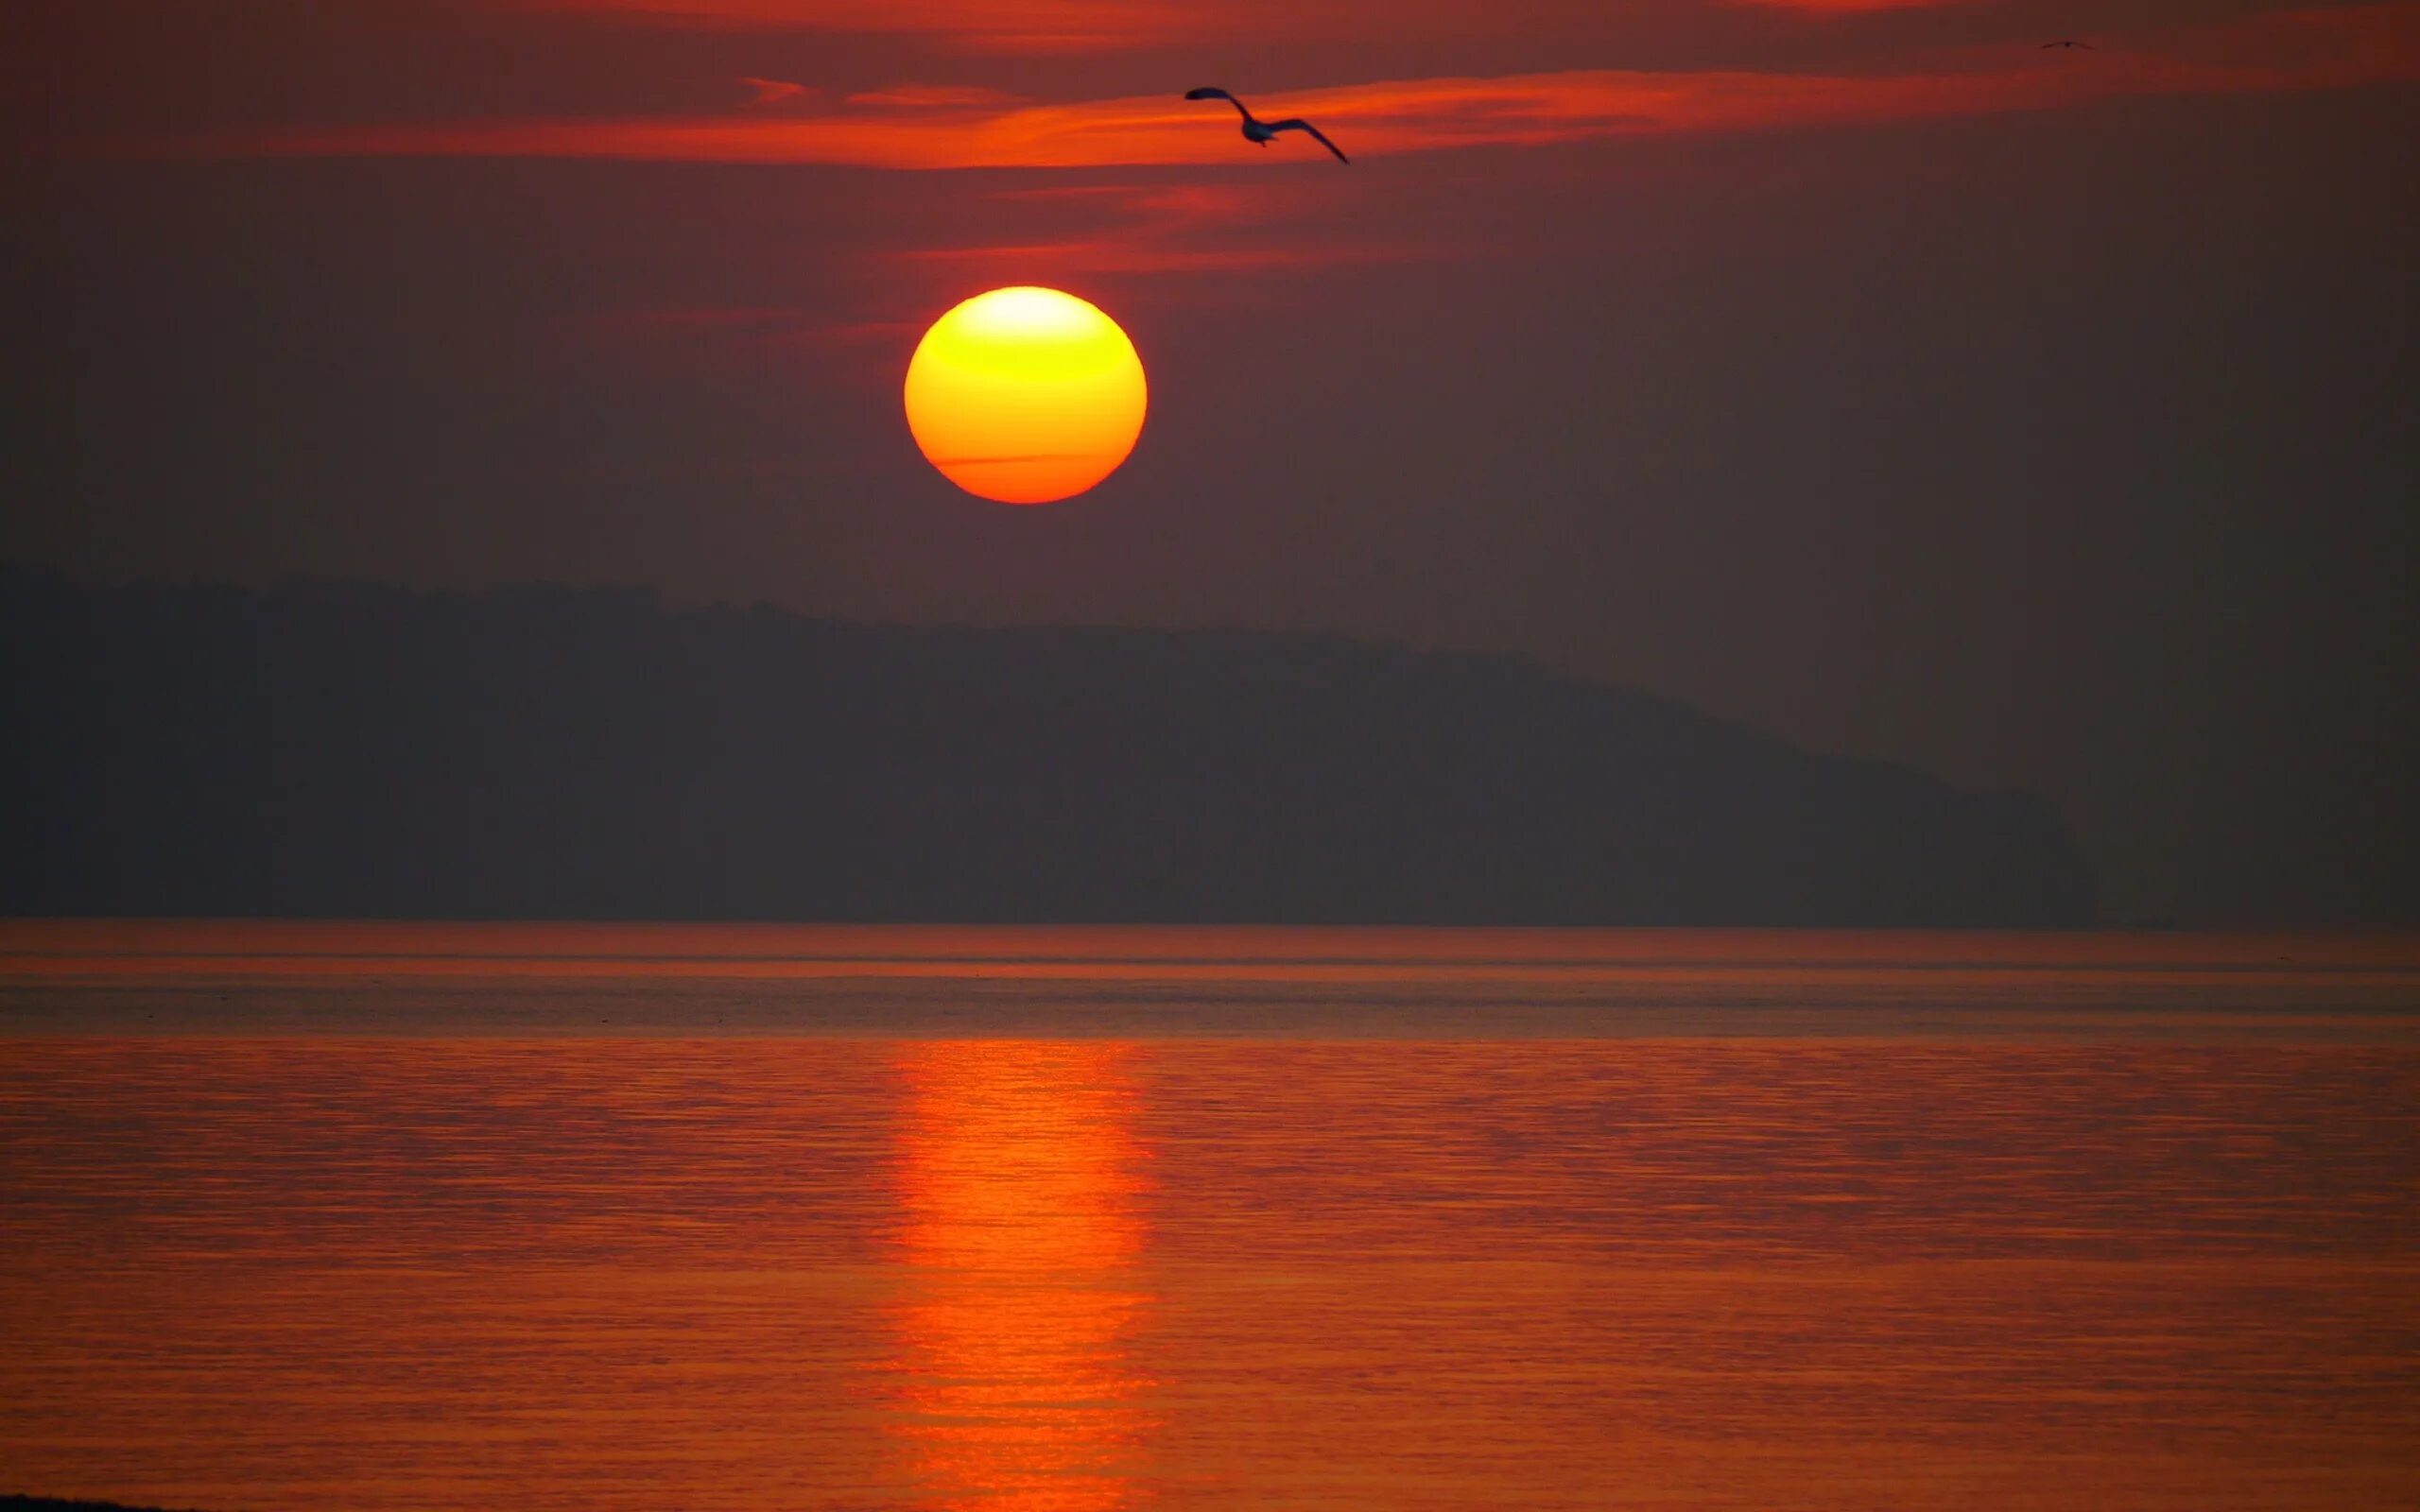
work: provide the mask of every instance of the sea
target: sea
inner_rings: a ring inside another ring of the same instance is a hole
[[[0,1490],[228,1512],[872,1508],[1090,1512],[1125,1508],[2385,1508],[2420,1506],[2420,936],[1004,928],[22,921],[0,923]]]

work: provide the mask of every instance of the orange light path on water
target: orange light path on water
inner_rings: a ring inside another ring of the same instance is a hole
[[[1148,1301],[1132,1273],[1146,1237],[1136,1209],[1138,1155],[1127,1131],[1126,1044],[957,1041],[902,1045],[896,1066],[909,1093],[897,1166],[907,1299],[896,1310],[905,1410],[892,1423],[920,1485],[945,1505],[975,1504],[1021,1512],[1098,1512],[1134,1500],[1129,1467],[1147,1427],[1125,1339]]]

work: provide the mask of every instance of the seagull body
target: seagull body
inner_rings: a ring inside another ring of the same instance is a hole
[[[1314,138],[1341,163],[1350,163],[1350,159],[1314,126],[1299,117],[1265,123],[1254,117],[1243,103],[1226,90],[1213,87],[1202,87],[1188,91],[1184,96],[1187,100],[1222,99],[1233,105],[1242,118],[1241,132],[1246,139],[1265,147],[1278,132],[1300,129]]]

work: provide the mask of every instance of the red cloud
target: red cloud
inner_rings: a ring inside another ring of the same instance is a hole
[[[1910,9],[1975,3],[1977,0],[1729,0],[1733,4],[1824,15],[1864,14],[1897,9]]]
[[[844,102],[853,107],[897,109],[997,108],[1021,104],[1020,97],[997,90],[973,86],[902,84],[849,95]]]
[[[748,29],[917,33],[937,36],[977,49],[1020,51],[1089,51],[1203,35],[1208,29],[1189,9],[1148,0],[509,0],[526,9],[607,13],[683,26],[703,24]]]
[[[1019,277],[1162,273],[1253,275],[1271,268],[1436,260],[1468,254],[1467,246],[1374,241],[1365,235],[1330,235],[1320,215],[1334,199],[1305,180],[1263,178],[1252,182],[1092,184],[1003,190],[987,198],[1055,207],[1081,223],[1057,237],[1007,245],[974,242],[882,254],[925,265],[1019,271]],[[1257,226],[1282,221],[1289,230],[1280,246],[1253,233]]]
[[[751,103],[757,106],[768,106],[797,99],[810,93],[806,87],[793,82],[743,76],[738,81],[752,91],[754,96]]]
[[[1964,56],[1927,70],[1883,76],[1598,70],[1506,77],[1386,81],[1306,91],[1260,102],[1270,112],[1311,116],[1358,158],[1484,146],[1537,145],[1622,134],[1738,131],[1938,118],[2066,107],[2130,95],[2251,94],[2342,88],[2420,77],[2420,2],[2284,12],[2133,38],[2103,38],[2094,53],[2044,53],[2029,41]],[[827,163],[898,168],[1065,167],[1235,162],[1239,149],[1228,113],[1164,96],[1008,108],[968,98],[894,93],[864,98],[891,108],[824,114],[672,119],[511,121],[292,130],[187,146],[212,155],[467,155]]]

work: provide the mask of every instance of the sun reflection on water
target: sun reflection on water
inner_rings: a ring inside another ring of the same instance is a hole
[[[1148,1236],[1137,1205],[1143,1158],[1130,1132],[1130,1046],[1100,1043],[962,1041],[900,1045],[896,1065],[907,1093],[896,1163],[903,1292],[894,1313],[900,1349],[895,1377],[903,1409],[891,1421],[921,1486],[942,1504],[1056,1512],[1088,1512],[1125,1505],[1135,1498],[1134,1463],[1150,1425],[1127,1342],[1150,1302],[1135,1270]]]

